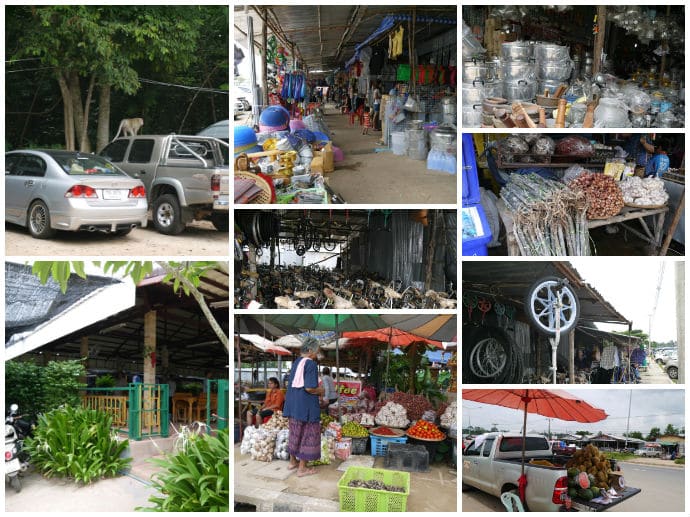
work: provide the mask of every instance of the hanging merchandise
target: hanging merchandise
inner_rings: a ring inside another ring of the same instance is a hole
[[[374,75],[380,75],[382,71],[384,63],[385,57],[385,51],[381,48],[377,48],[373,50],[370,63],[370,73]]]
[[[389,59],[397,59],[403,52],[403,38],[404,30],[402,26],[400,26],[389,35]]]
[[[396,80],[400,82],[406,82],[410,80],[411,74],[410,66],[407,64],[400,64],[397,68],[396,76]]]

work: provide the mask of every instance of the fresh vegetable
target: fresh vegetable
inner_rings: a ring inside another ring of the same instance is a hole
[[[668,200],[669,196],[665,189],[664,181],[659,178],[650,177],[642,179],[638,177],[632,177],[620,183],[620,187],[623,195],[623,199],[626,204],[641,206],[653,206],[665,204]]]
[[[585,192],[588,205],[587,212],[587,219],[596,219],[611,217],[618,214],[624,206],[623,194],[615,179],[610,176],[598,173],[585,172],[569,183],[570,189],[578,189]]]
[[[269,420],[264,424],[260,427],[266,430],[272,431],[278,431],[284,429],[288,429],[288,418],[283,416],[282,411],[275,411]]]
[[[253,443],[250,450],[251,458],[255,460],[268,462],[272,461],[276,442],[276,431],[266,430],[262,427],[256,432],[252,438]]]
[[[426,411],[433,409],[431,402],[427,398],[422,395],[416,395],[397,391],[393,393],[391,400],[405,408],[407,414],[407,418],[414,421],[420,419]]]
[[[342,427],[342,435],[349,437],[368,437],[369,433],[367,429],[361,425],[353,421],[345,423]]]
[[[440,420],[441,427],[450,428],[452,424],[457,424],[457,402],[454,401],[449,405],[441,415]]]
[[[586,472],[581,472],[577,477],[578,485],[579,483],[580,488],[585,489],[589,488],[590,484],[590,481],[588,476]]]
[[[381,409],[376,416],[375,419],[376,424],[399,428],[406,427],[409,423],[406,409],[401,405],[394,402],[387,402]]]
[[[566,464],[569,477],[578,480],[581,473],[584,473],[587,477],[590,487],[595,485],[601,489],[609,489],[609,474],[611,471],[611,464],[604,454],[600,453],[597,447],[590,444],[582,449],[578,449],[570,460]],[[594,484],[591,481],[590,474],[595,480]]]
[[[430,440],[441,440],[445,438],[445,434],[439,430],[435,424],[422,420],[418,420],[407,432],[408,436],[415,438]]]
[[[591,500],[594,496],[592,490],[588,489],[580,489],[578,492],[578,497],[579,497],[587,501]]]
[[[374,490],[386,491],[393,492],[397,492],[401,493],[404,492],[404,488],[399,486],[387,485],[380,481],[376,480],[368,480],[366,481],[358,479],[354,479],[349,481],[348,486],[351,487],[362,488]]]
[[[285,460],[289,460],[288,444],[289,442],[289,432],[286,428],[277,432],[274,456],[276,459]]]
[[[386,436],[399,436],[399,433],[397,433],[389,428],[385,426],[382,426],[375,429],[373,434],[377,435]]]

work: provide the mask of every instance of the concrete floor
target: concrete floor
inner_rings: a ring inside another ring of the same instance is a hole
[[[346,469],[340,459],[328,465],[318,466],[318,474],[299,479],[292,471],[287,470],[288,462],[278,460],[268,463],[252,460],[249,455],[241,455],[238,443],[234,450],[234,502],[256,506],[256,511],[309,511],[332,512],[339,511],[339,497],[337,484]],[[455,470],[444,464],[433,464],[428,472],[411,472],[411,488],[407,503],[407,512],[457,512],[457,476]],[[384,457],[373,457],[369,455],[352,456],[345,467],[349,465],[384,468]]]
[[[368,135],[362,135],[362,128],[358,125],[350,126],[348,117],[335,109],[334,104],[328,103],[325,109],[325,120],[331,133],[333,144],[343,150],[345,161],[335,162],[335,172],[324,174],[329,187],[349,204],[457,204],[457,176],[442,171],[426,170],[426,160],[416,160],[403,156],[398,156],[380,143],[381,133],[370,130]],[[250,123],[249,113],[235,120],[235,125]]]

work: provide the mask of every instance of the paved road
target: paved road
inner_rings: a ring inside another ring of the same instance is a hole
[[[676,467],[660,467],[630,463],[620,463],[627,485],[643,489],[641,493],[611,509],[610,512],[681,512],[685,510],[685,499],[684,490],[685,484],[684,469]],[[503,512],[505,509],[498,498],[474,490],[462,493],[462,512]]]

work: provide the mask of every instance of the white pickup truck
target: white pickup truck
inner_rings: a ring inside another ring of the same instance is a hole
[[[521,474],[522,435],[518,433],[486,433],[475,438],[463,451],[462,462],[462,480],[463,490],[474,488],[498,497],[505,492],[518,491],[518,480]],[[527,479],[525,494],[525,506],[528,511],[558,511],[565,503],[568,493],[568,477],[565,465],[567,457],[555,456],[546,437],[535,434],[527,434],[525,442],[525,472]],[[605,505],[579,499],[572,499],[572,508],[582,511],[604,511],[639,493],[639,489],[627,487],[615,502]],[[530,460],[546,460],[555,466],[549,466],[530,464]]]

